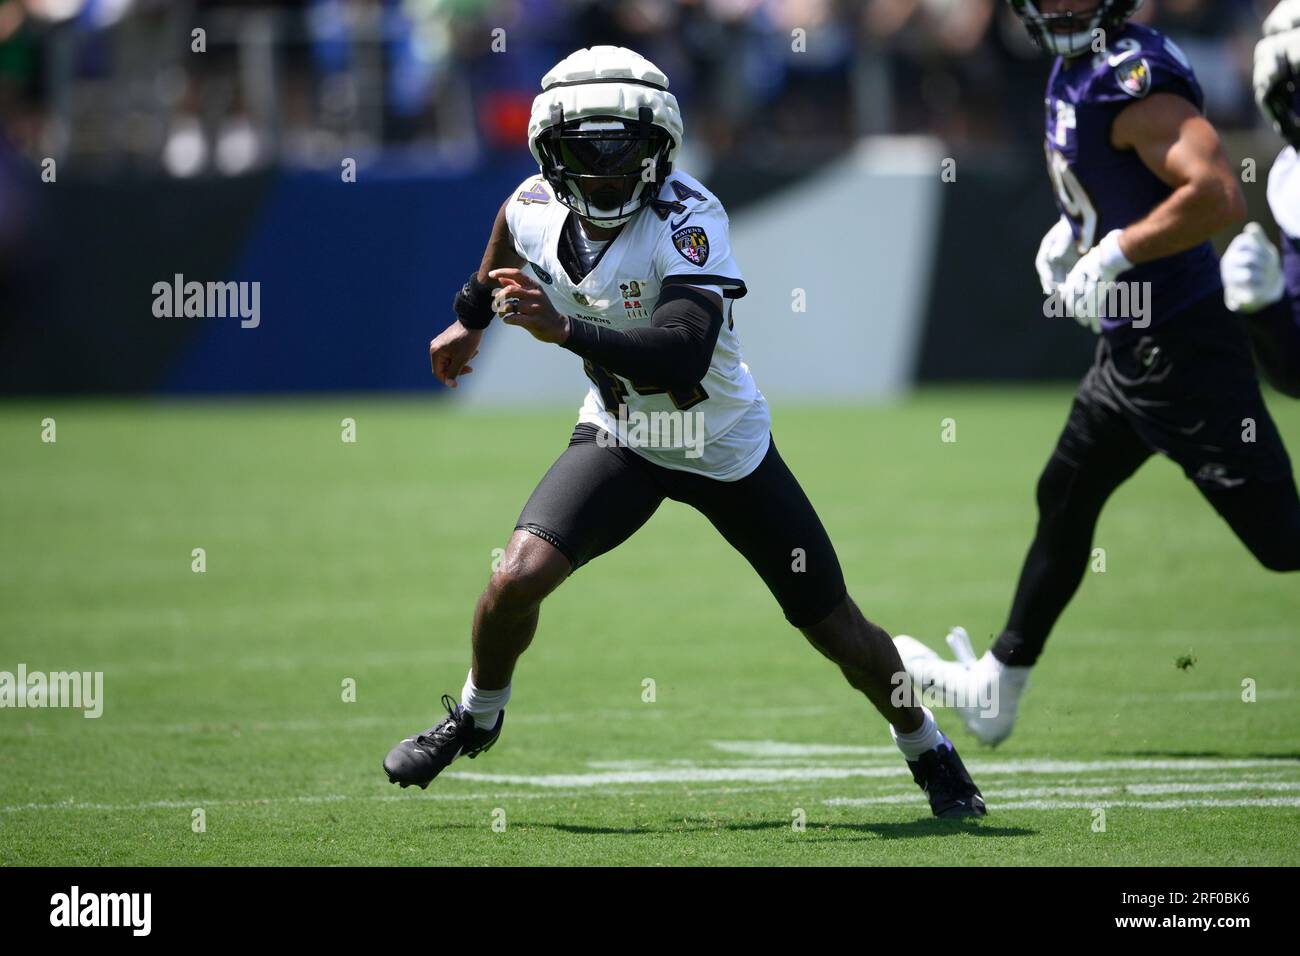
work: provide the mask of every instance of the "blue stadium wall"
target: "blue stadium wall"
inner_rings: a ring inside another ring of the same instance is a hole
[[[528,173],[528,166],[516,164],[453,175],[363,175],[356,184],[310,172],[280,172],[231,180],[132,180],[61,182],[34,189],[35,232],[11,258],[0,299],[0,387],[7,393],[114,392],[277,392],[431,388],[426,349],[432,331],[446,323],[451,293],[477,264],[500,199]],[[180,274],[190,281],[260,281],[260,326],[245,330],[235,318],[155,318],[153,284]]]
[[[184,181],[132,179],[78,181],[70,175],[23,192],[31,227],[23,242],[0,259],[0,391],[10,394],[93,393],[239,393],[434,389],[425,354],[428,339],[448,321],[450,295],[477,262],[500,200],[534,167],[523,161],[443,175],[366,172],[351,184],[334,175],[282,171],[232,180]],[[778,346],[816,353],[855,328],[867,357],[881,321],[906,324],[909,341],[889,359],[894,371],[864,370],[863,376],[889,387],[864,390],[862,398],[897,390],[898,382],[1055,379],[1074,377],[1088,364],[1092,341],[1071,324],[1043,319],[1031,263],[1041,232],[1055,215],[1036,155],[1022,162],[959,160],[959,183],[940,186],[937,173],[921,172],[929,191],[919,252],[874,274],[866,262],[855,272],[820,276],[839,299],[775,334],[768,312],[789,308],[787,291],[779,289],[768,306],[752,297],[737,305],[744,342],[763,332]],[[180,273],[189,281],[260,281],[262,325],[242,330],[237,319],[154,318],[152,285]],[[824,174],[782,178],[760,170],[735,169],[709,183],[729,206],[736,232]],[[856,236],[890,236],[907,210],[874,215],[873,199],[850,222],[810,219],[789,228],[791,242],[818,243],[853,262]],[[881,319],[878,306],[893,283],[916,284],[907,315]],[[752,277],[769,271],[738,239],[737,257]],[[36,183],[36,171],[11,169],[8,179]],[[822,398],[812,383],[829,378],[809,369],[810,398]]]

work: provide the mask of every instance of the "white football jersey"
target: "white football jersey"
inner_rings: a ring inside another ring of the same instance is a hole
[[[734,300],[746,294],[745,283],[730,246],[728,218],[719,200],[694,179],[679,171],[672,173],[659,192],[660,199],[678,204],[679,210],[665,215],[649,206],[637,212],[603,250],[593,269],[577,283],[560,262],[558,250],[569,208],[557,200],[540,174],[525,181],[507,204],[507,220],[516,251],[527,263],[525,270],[541,284],[556,312],[615,330],[649,325],[663,287],[678,283],[708,289],[723,296],[723,323],[706,377],[692,389],[668,393],[649,384],[631,382],[585,360],[582,365],[591,383],[578,421],[596,425],[618,442],[658,465],[730,482],[746,476],[760,463],[770,444],[770,418],[767,405],[742,357],[732,314]]]
[[[1271,170],[1268,186],[1268,196],[1270,207],[1276,221],[1286,234],[1294,238],[1300,238],[1300,157],[1294,147],[1287,146],[1278,156]]]

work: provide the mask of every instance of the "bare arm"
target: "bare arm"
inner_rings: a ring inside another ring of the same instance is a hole
[[[1246,213],[1244,196],[1213,126],[1182,96],[1160,92],[1126,107],[1115,119],[1110,140],[1117,149],[1134,149],[1150,171],[1175,191],[1145,217],[1124,229],[1119,241],[1124,254],[1134,265],[1180,253],[1210,239],[1213,235],[1244,220]]]
[[[490,283],[489,274],[494,268],[521,268],[525,262],[516,252],[506,218],[506,209],[510,199],[508,198],[499,209],[477,275],[478,281],[486,285]]]
[[[484,329],[469,329],[457,318],[429,344],[429,353],[432,372],[446,387],[456,388],[458,376],[473,372],[468,363],[477,353]],[[518,268],[524,264],[515,249],[506,218],[507,199],[497,213],[482,261],[475,277],[476,281],[487,287],[495,282],[488,274],[495,268]]]

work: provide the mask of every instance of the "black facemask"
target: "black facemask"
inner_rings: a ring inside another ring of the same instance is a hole
[[[619,127],[604,129],[580,129],[580,121],[565,123],[548,131],[540,144],[544,152],[554,159],[553,183],[559,191],[567,189],[574,201],[568,203],[580,214],[590,218],[596,209],[619,218],[644,205],[646,189],[655,193],[653,177],[663,173],[659,166],[670,141],[660,128],[624,120]]]

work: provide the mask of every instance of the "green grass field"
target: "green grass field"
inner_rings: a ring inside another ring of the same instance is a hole
[[[440,693],[460,693],[473,603],[532,486],[567,442],[573,410],[460,414],[430,400],[339,399],[310,402],[22,402],[0,406],[0,669],[104,671],[104,715],[94,720],[70,710],[0,709],[0,864],[1300,864],[1300,655],[1300,587],[1259,568],[1173,465],[1155,459],[1112,501],[1098,532],[1107,570],[1089,575],[1038,667],[1016,734],[995,752],[982,751],[951,716],[939,715],[987,795],[991,813],[981,824],[936,823],[890,744],[885,724],[785,622],[763,585],[697,514],[670,502],[622,549],[583,569],[544,606],[537,641],[521,661],[503,738],[488,755],[458,763],[425,792],[389,786],[379,764],[392,743],[433,723]],[[872,619],[940,646],[949,625],[965,624],[980,651],[1003,621],[1034,520],[1033,485],[1067,411],[1069,390],[926,391],[900,404],[867,409],[775,409],[775,435],[836,541],[852,594]],[[1272,397],[1283,433],[1300,448],[1300,405]],[[940,442],[942,418],[957,420],[957,442]],[[340,441],[342,418],[356,419],[357,443]],[[57,420],[57,443],[40,441],[44,417]],[[193,548],[206,549],[206,572],[191,571]],[[1257,701],[1242,702],[1243,679],[1256,681]],[[642,702],[645,679],[655,680],[656,701]],[[342,700],[347,678],[356,681],[356,702]]]

